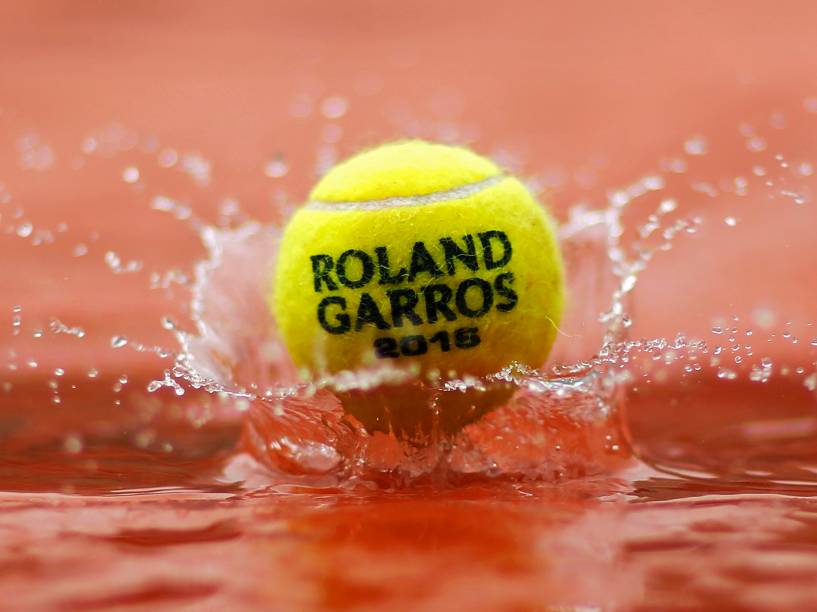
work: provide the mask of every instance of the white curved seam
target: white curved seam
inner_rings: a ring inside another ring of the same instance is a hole
[[[341,202],[311,201],[305,205],[306,209],[312,210],[345,212],[352,211],[361,211],[380,210],[386,208],[393,208],[419,206],[425,206],[470,197],[504,180],[507,176],[499,174],[477,182],[460,186],[447,190],[414,196],[400,196],[376,200]]]

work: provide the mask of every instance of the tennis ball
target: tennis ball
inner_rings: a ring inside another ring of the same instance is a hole
[[[489,160],[463,148],[410,139],[366,150],[334,167],[315,186],[306,205],[297,211],[284,230],[269,302],[282,337],[296,365],[312,376],[389,366],[407,369],[417,375],[410,384],[339,393],[346,411],[358,418],[369,431],[428,432],[435,416],[444,431],[455,431],[511,395],[507,388],[484,393],[455,391],[435,395],[434,381],[492,374],[514,361],[538,367],[545,361],[555,338],[564,302],[562,262],[552,221],[525,186]]]

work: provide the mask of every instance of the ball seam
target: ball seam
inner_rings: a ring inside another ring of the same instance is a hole
[[[326,212],[341,212],[381,210],[391,208],[425,206],[448,202],[455,200],[468,198],[496,185],[510,177],[500,174],[472,183],[445,190],[414,196],[399,196],[374,200],[352,201],[341,201],[337,202],[317,200],[310,201],[304,207],[305,209]]]

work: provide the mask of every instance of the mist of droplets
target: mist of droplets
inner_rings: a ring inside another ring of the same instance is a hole
[[[599,393],[598,377],[605,376],[605,388],[632,382],[637,375],[645,382],[664,382],[679,368],[682,376],[710,376],[725,383],[744,380],[764,385],[778,376],[799,380],[807,390],[817,393],[817,362],[795,365],[777,363],[763,348],[776,343],[806,344],[817,349],[817,329],[807,337],[800,336],[782,314],[758,308],[749,322],[733,316],[695,334],[678,333],[668,338],[628,338],[633,322],[628,305],[642,273],[664,252],[673,248],[677,240],[706,229],[701,215],[684,213],[686,203],[667,186],[669,178],[688,174],[690,165],[709,155],[715,145],[698,133],[680,142],[677,153],[659,161],[657,169],[626,186],[608,191],[607,201],[574,207],[561,229],[562,240],[569,240],[591,226],[606,226],[605,250],[618,283],[599,319],[607,329],[600,347],[583,360],[553,365],[547,373],[514,366],[497,372],[494,379],[508,381],[535,392],[559,394],[565,388],[576,389],[593,381],[587,392]],[[76,146],[81,156],[123,159],[118,178],[123,189],[145,188],[149,208],[171,216],[199,235],[209,257],[188,270],[178,267],[148,272],[138,254],[125,254],[113,249],[94,249],[99,237],[96,233],[68,238],[69,221],[46,227],[33,222],[8,186],[0,183],[0,231],[30,244],[64,246],[63,253],[76,258],[93,255],[114,275],[147,275],[147,289],[168,290],[177,286],[192,290],[190,312],[195,330],[183,330],[167,317],[161,325],[181,343],[179,349],[140,343],[124,333],[108,338],[110,350],[126,349],[153,354],[172,363],[146,389],[152,393],[168,390],[182,397],[188,388],[201,389],[237,401],[259,399],[279,401],[292,396],[314,395],[324,388],[368,387],[393,381],[405,373],[385,372],[357,377],[348,373],[300,385],[252,385],[238,389],[197,369],[189,354],[189,339],[194,336],[207,342],[207,322],[199,301],[209,273],[220,264],[216,232],[228,228],[246,232],[251,223],[235,199],[225,195],[219,207],[219,218],[213,223],[197,217],[194,204],[162,193],[160,184],[150,185],[148,167],[127,157],[135,150],[152,155],[155,168],[183,173],[200,188],[209,188],[216,170],[204,154],[161,144],[155,136],[140,134],[121,125],[112,125],[88,135]],[[739,122],[736,135],[754,161],[737,175],[718,181],[690,179],[691,192],[711,198],[746,198],[759,180],[768,198],[804,207],[813,201],[805,180],[815,175],[815,160],[794,159],[774,149],[769,130],[786,130],[790,122],[782,112],[771,113],[765,126]],[[305,94],[292,100],[288,109],[293,119],[317,117],[323,124],[313,161],[313,174],[321,175],[339,160],[338,146],[345,133],[341,122],[353,106],[346,96]],[[22,303],[7,313],[12,338],[27,334],[38,340],[48,335],[75,341],[88,341],[91,334],[81,325],[52,317],[46,326],[27,327]],[[37,132],[23,133],[16,142],[19,166],[26,171],[47,172],[64,158]],[[286,155],[272,148],[267,159],[257,162],[260,173],[273,185],[284,183],[294,170]],[[14,373],[40,369],[40,360],[10,348],[6,353],[7,380],[0,380],[0,389],[9,394],[14,388]],[[60,367],[44,375],[54,405],[59,405],[67,372]],[[563,171],[550,168],[531,180],[533,188],[558,186],[568,180]],[[572,176],[578,184],[594,185],[595,173],[592,163]],[[743,220],[739,213],[721,215],[720,222],[731,231],[740,231]],[[114,377],[113,392],[120,394],[132,383],[128,374],[107,373]],[[445,381],[450,390],[463,390],[486,382],[466,379]],[[91,383],[102,379],[100,366],[94,365],[80,375]],[[513,151],[499,149],[495,154],[505,166],[517,163]],[[653,209],[639,213],[635,226],[627,213],[654,200]],[[817,115],[817,97],[804,99],[803,112]],[[80,452],[83,440],[75,437],[66,442],[68,452]],[[637,374],[629,368],[636,359],[651,364]],[[448,125],[446,133],[453,138],[464,136]],[[609,404],[600,400],[595,410],[609,410]],[[403,118],[407,124],[419,129],[415,119]],[[800,328],[811,329],[812,322],[797,322]],[[624,240],[629,230],[637,239]]]

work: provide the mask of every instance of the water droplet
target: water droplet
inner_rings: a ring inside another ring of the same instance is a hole
[[[622,207],[629,203],[631,198],[626,192],[621,190],[614,191],[609,197],[610,204],[615,207]]]
[[[808,112],[817,114],[817,97],[809,97],[804,100],[804,109]]]
[[[635,286],[637,281],[637,277],[633,274],[626,276],[623,280],[621,284],[621,292],[626,293],[630,292]]]
[[[157,159],[160,167],[165,168],[171,168],[177,163],[178,159],[178,153],[173,149],[164,149],[160,151]]]
[[[181,158],[181,169],[200,185],[208,185],[211,178],[211,163],[201,155],[197,153],[184,153]]]
[[[736,218],[731,216],[728,216],[724,218],[724,223],[729,226],[731,227],[735,227],[736,226],[738,222]]]
[[[70,335],[81,339],[85,337],[86,333],[84,329],[78,326],[71,327],[62,322],[57,319],[52,319],[49,324],[50,331],[55,335],[64,334]]]
[[[814,173],[814,169],[813,165],[809,162],[801,162],[798,167],[798,173],[803,176],[812,176]]]
[[[130,261],[124,264],[119,256],[113,251],[107,251],[104,256],[104,261],[114,274],[119,274],[134,273],[140,271],[143,265],[141,261],[135,260]]]
[[[19,237],[25,238],[31,236],[34,228],[32,223],[28,222],[24,222],[17,227],[16,232]]]
[[[181,220],[189,219],[192,215],[192,210],[189,206],[174,200],[168,197],[159,195],[153,198],[151,202],[151,207],[155,210],[172,213],[175,218]]]
[[[752,367],[749,377],[751,381],[765,383],[771,378],[772,372],[772,361],[768,358],[762,358],[759,367],[756,365]]]
[[[674,199],[667,199],[663,200],[659,206],[659,211],[663,214],[667,214],[677,209],[677,201]]]
[[[19,305],[12,308],[12,334],[16,336],[20,334],[22,323],[22,318],[21,313],[23,308]]]
[[[725,380],[734,380],[737,378],[737,374],[733,371],[725,368],[720,368],[717,372],[717,378]]]
[[[111,348],[122,348],[128,344],[128,339],[123,336],[115,336],[111,338]]]
[[[664,179],[661,176],[655,175],[645,177],[642,181],[642,184],[645,189],[649,191],[655,191],[663,189],[665,185]]]
[[[127,183],[132,184],[137,182],[140,177],[140,173],[139,169],[133,166],[125,168],[122,173],[122,179]]]
[[[348,101],[344,98],[340,96],[331,96],[324,100],[321,105],[321,112],[327,119],[336,119],[342,117],[347,112],[348,106]]]
[[[74,257],[82,257],[88,253],[88,246],[83,243],[78,243],[74,248],[72,252]]]
[[[766,141],[761,137],[757,136],[753,136],[746,141],[746,145],[748,150],[752,152],[760,152],[764,151],[767,147]]]
[[[82,140],[81,147],[82,152],[88,155],[96,151],[98,147],[98,142],[95,138],[89,137]]]
[[[706,181],[700,181],[692,184],[692,187],[695,191],[709,195],[711,197],[716,197],[718,194],[718,192],[714,185]]]
[[[267,177],[274,178],[278,178],[286,175],[289,169],[288,165],[284,159],[280,157],[275,158],[267,163],[264,168],[264,173]]]
[[[99,373],[99,371],[95,368],[90,368],[87,373],[87,377],[93,379],[98,377]]]
[[[690,155],[704,155],[707,151],[707,141],[702,137],[696,136],[691,138],[690,138],[684,142],[684,151]]]

